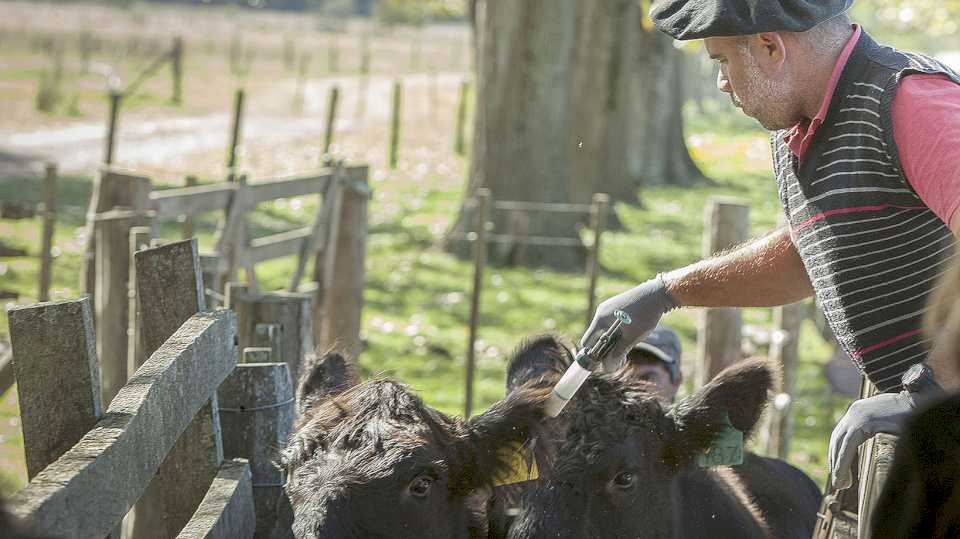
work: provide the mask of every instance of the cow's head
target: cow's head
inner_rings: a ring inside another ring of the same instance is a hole
[[[357,384],[353,368],[340,354],[329,354],[307,369],[298,390],[299,419],[280,460],[288,475],[286,490],[294,513],[293,529],[298,538],[340,537],[456,537],[485,536],[485,521],[473,508],[483,509],[483,499],[473,503],[475,494],[503,474],[513,461],[502,449],[525,440],[541,419],[541,409],[550,387],[524,386],[469,421],[449,417],[426,405],[407,387],[391,380],[373,380]]]
[[[511,529],[511,537],[654,537],[671,536],[675,480],[696,466],[695,457],[708,449],[728,421],[747,436],[758,420],[777,375],[770,363],[762,360],[748,360],[725,370],[695,394],[668,408],[659,401],[647,384],[626,378],[624,373],[590,377],[557,421],[556,455],[552,466],[526,495],[521,512]]]

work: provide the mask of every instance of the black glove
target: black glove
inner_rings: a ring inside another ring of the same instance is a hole
[[[583,348],[593,344],[605,330],[613,324],[615,311],[622,310],[631,317],[631,324],[622,326],[620,339],[607,357],[609,361],[604,361],[604,368],[611,371],[618,365],[627,350],[656,327],[662,315],[677,307],[677,303],[667,290],[662,275],[658,276],[625,292],[607,299],[598,306],[591,324],[580,340],[580,347]]]

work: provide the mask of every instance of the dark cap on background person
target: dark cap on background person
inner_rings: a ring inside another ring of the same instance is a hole
[[[803,32],[848,10],[854,0],[659,0],[653,4],[650,15],[656,28],[678,40],[690,40],[712,37],[741,36],[780,31]]]

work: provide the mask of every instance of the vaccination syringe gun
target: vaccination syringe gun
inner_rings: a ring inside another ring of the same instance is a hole
[[[621,337],[621,326],[631,324],[631,318],[622,311],[615,311],[615,322],[601,335],[593,345],[585,347],[578,352],[573,362],[553,389],[546,405],[546,414],[551,417],[557,417],[573,397],[590,374],[610,352]]]

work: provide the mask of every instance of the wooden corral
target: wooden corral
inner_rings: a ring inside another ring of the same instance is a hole
[[[304,348],[282,353],[297,355],[296,360],[271,362],[273,348],[238,348],[237,315],[229,309],[208,310],[204,300],[202,276],[195,239],[137,250],[133,258],[137,299],[149,307],[137,310],[136,322],[146,359],[106,406],[101,408],[100,375],[90,298],[18,307],[10,310],[10,330],[30,483],[10,500],[12,512],[42,534],[59,537],[116,537],[126,516],[125,532],[135,537],[267,537],[276,524],[277,506],[283,501],[283,476],[272,464],[275,449],[285,442],[293,423],[294,393],[288,364],[299,366]],[[260,295],[244,299],[265,324],[279,327],[286,323],[283,312],[271,311],[271,305],[284,303],[289,296]],[[309,330],[311,312],[300,304],[298,325]],[[288,334],[309,341],[309,332]],[[259,362],[238,364],[239,357]]]

